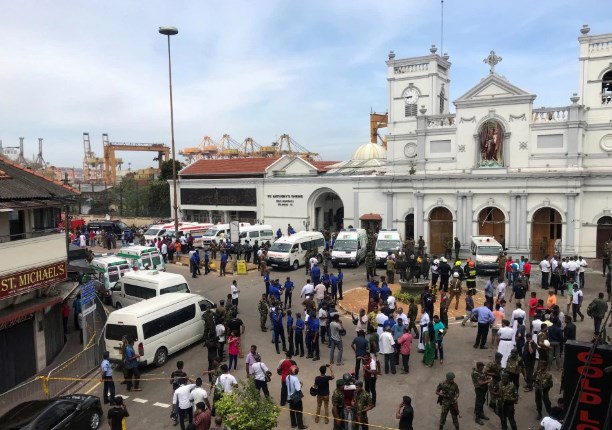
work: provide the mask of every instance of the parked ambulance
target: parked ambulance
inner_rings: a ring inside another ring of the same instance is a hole
[[[205,249],[209,249],[208,248],[214,239],[218,245],[223,239],[223,241],[230,236],[230,224],[216,224],[211,227],[205,232],[203,233],[201,241],[202,245],[200,246]],[[251,224],[245,222],[243,223],[239,223],[239,228],[241,229],[244,227],[251,226]],[[237,242],[237,238],[232,238],[234,242]]]
[[[290,268],[296,270],[305,264],[304,259],[307,251],[314,250],[317,255],[324,251],[325,241],[323,234],[320,232],[301,231],[289,236],[282,236],[273,243],[267,254],[267,264],[273,267],[284,268]]]
[[[132,271],[132,268],[127,259],[109,255],[97,256],[90,262],[90,267],[96,271],[98,280],[101,288],[97,293],[104,302],[110,302],[112,295],[112,288],[124,275]]]
[[[268,241],[271,243],[274,241],[275,237],[273,228],[269,225],[261,225],[257,225],[247,226],[240,227],[240,243],[243,244],[247,241],[252,245],[256,240],[260,243],[264,243]]]
[[[145,231],[143,235],[146,241],[152,243],[154,239],[159,239],[163,237],[172,235],[174,234],[175,226],[174,222],[171,223],[152,225]],[[184,230],[197,225],[199,223],[185,222],[179,222],[179,231],[184,231]]]
[[[342,229],[337,235],[331,255],[332,259],[332,264],[334,267],[351,265],[356,267],[365,260],[367,244],[367,232],[363,229]]]
[[[385,264],[389,252],[394,253],[398,258],[402,249],[402,240],[399,231],[396,229],[383,229],[379,230],[375,247],[376,263],[379,267]]]
[[[470,249],[474,260],[477,273],[498,272],[498,258],[503,252],[503,248],[501,244],[495,240],[493,236],[472,236]]]
[[[133,246],[126,246],[121,248],[117,254],[117,257],[126,258],[133,268],[143,270],[141,269],[160,270],[165,271],[165,264],[161,255],[161,254],[157,248],[153,246],[131,245]]]

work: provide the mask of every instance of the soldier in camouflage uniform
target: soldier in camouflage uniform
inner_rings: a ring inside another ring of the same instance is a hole
[[[216,338],[215,310],[210,307],[204,314],[203,318],[205,326],[204,327],[204,335],[203,337],[205,342],[210,339]]]
[[[525,365],[522,357],[518,354],[518,350],[515,348],[513,348],[508,358],[505,370],[508,374],[510,379],[513,383],[517,391],[519,387],[519,377],[521,373],[526,380],[526,374]]]
[[[452,250],[453,242],[447,237],[446,236],[443,240],[444,253],[444,257],[451,259],[452,257]]]
[[[216,324],[224,324],[226,323],[227,315],[226,311],[225,300],[220,300],[219,305],[216,309],[215,314],[215,320]]]
[[[310,271],[310,261],[309,261],[312,255],[311,250],[307,250],[304,257],[305,267],[305,274],[308,275]]]
[[[439,425],[439,429],[443,430],[446,419],[449,412],[451,413],[451,417],[456,430],[459,430],[459,424],[458,417],[459,413],[457,401],[460,393],[457,385],[454,381],[455,376],[453,372],[448,372],[446,375],[446,380],[438,385],[436,389],[436,395],[438,395],[438,403],[441,403],[442,408]]]
[[[547,362],[540,361],[539,367],[534,376],[535,400],[538,413],[538,420],[542,419],[542,402],[549,416],[551,409],[551,404],[549,396],[549,392],[553,385],[552,375],[548,371],[547,366]]]
[[[266,332],[267,331],[266,324],[268,313],[268,305],[266,297],[266,294],[262,294],[262,298],[260,300],[258,305],[258,309],[260,316],[260,327],[262,332]]]
[[[374,406],[371,395],[364,390],[364,381],[355,381],[356,389],[353,402],[354,404],[354,415],[355,423],[354,430],[368,430],[368,419],[367,412],[372,409]]]
[[[602,270],[604,278],[606,275],[606,270],[610,271],[611,269],[610,265],[612,254],[612,240],[609,239],[604,243],[603,252]]]
[[[374,255],[372,251],[369,251],[366,256],[365,260],[366,270],[366,276],[368,281],[369,281],[375,276],[376,276],[375,270],[376,266],[376,263]]]
[[[344,380],[339,378],[336,382],[336,389],[333,393],[331,401],[332,405],[332,413],[334,418],[333,425],[333,430],[344,430],[345,426],[343,421],[344,405]]]
[[[471,376],[475,391],[475,397],[476,397],[474,410],[475,418],[475,422],[480,425],[484,425],[483,420],[490,420],[484,413],[484,406],[489,384],[494,380],[484,372],[484,362],[476,362],[476,368],[473,368],[472,374]]]
[[[517,430],[517,426],[515,420],[515,409],[514,405],[518,402],[518,394],[516,388],[511,381],[509,375],[506,371],[502,373],[501,381],[495,385],[494,390],[497,395],[497,411],[501,421],[501,430],[507,430],[507,422],[509,422],[512,430]]]
[[[489,386],[490,395],[490,399],[489,406],[494,409],[496,408],[497,397],[492,388],[501,380],[501,373],[502,371],[501,362],[503,355],[499,352],[495,354],[495,358],[493,362],[489,362],[486,367],[485,373],[492,378],[492,382]]]
[[[409,238],[409,239],[405,241],[404,245],[405,249],[405,255],[408,256],[412,254],[414,254],[415,244],[415,240],[414,242],[413,238]]]
[[[331,255],[329,251],[328,250],[324,250],[322,255],[323,259],[323,272],[328,272],[329,264],[329,263],[331,260]]]

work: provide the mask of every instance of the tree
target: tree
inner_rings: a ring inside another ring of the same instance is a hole
[[[277,421],[281,411],[280,407],[274,403],[271,399],[262,396],[256,388],[253,380],[249,379],[245,381],[240,381],[238,386],[234,387],[233,393],[226,393],[222,395],[221,399],[215,402],[215,408],[218,414],[222,416],[229,427],[233,430],[270,430],[277,426]]]
[[[172,180],[173,176],[172,171],[172,163],[174,162],[176,166],[177,178],[178,180],[178,173],[182,167],[181,162],[170,159],[170,160],[162,162],[161,167],[160,173],[158,179],[160,181],[165,181]]]

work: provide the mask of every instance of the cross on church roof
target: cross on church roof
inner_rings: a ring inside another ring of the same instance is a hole
[[[495,52],[496,51],[491,51],[489,55],[482,61],[484,62],[482,63],[489,64],[490,68],[490,73],[493,74],[495,73],[495,67],[498,63],[502,61],[502,57],[497,56]]]

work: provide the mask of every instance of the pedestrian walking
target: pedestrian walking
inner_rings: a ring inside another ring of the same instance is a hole
[[[582,290],[579,289],[578,284],[573,284],[572,303],[572,309],[573,317],[574,321],[577,321],[577,316],[580,315],[582,322],[584,319],[584,315],[582,314],[580,309],[584,298]]]
[[[305,429],[308,427],[304,425],[303,418],[303,404],[302,400],[303,396],[302,389],[302,383],[298,377],[299,369],[297,365],[293,365],[290,370],[290,374],[288,375],[286,380],[289,404],[290,406],[290,419],[292,428]]]
[[[402,361],[402,374],[409,374],[409,361],[411,350],[411,346],[413,338],[409,328],[407,325],[403,325],[403,333],[397,341],[400,346],[400,353]]]
[[[103,359],[101,362],[101,380],[103,384],[103,400],[104,404],[115,404],[115,385],[113,379],[113,370],[109,360],[109,351],[104,351],[103,355]]]
[[[317,424],[320,420],[321,407],[324,406],[324,418],[325,424],[329,424],[329,397],[330,395],[329,382],[335,379],[335,377],[332,366],[329,364],[319,367],[320,375],[315,378],[314,387],[316,387],[317,395],[317,404],[315,421]],[[330,369],[330,375],[326,375],[327,369]]]
[[[374,353],[370,353],[362,358],[363,365],[365,390],[371,395],[372,401],[374,406],[376,405],[377,395],[376,387],[377,377],[380,373],[380,364],[376,357]]]
[[[231,302],[234,308],[234,310],[236,314],[238,313],[238,309],[239,295],[240,291],[238,288],[237,284],[237,280],[233,280],[231,285],[230,288],[231,298]]]
[[[355,423],[354,430],[368,430],[369,424],[367,412],[374,408],[374,404],[371,396],[368,392],[364,390],[364,381],[356,381],[355,384],[356,388],[353,401]]]
[[[172,404],[173,406],[174,413],[178,415],[178,420],[181,430],[185,430],[185,419],[187,419],[189,425],[193,422],[193,408],[190,399],[191,391],[196,387],[196,383],[190,384],[186,384],[184,379],[183,383],[174,391]]]
[[[391,333],[391,326],[386,326],[383,332],[380,336],[380,351],[384,356],[384,364],[385,374],[389,374],[389,370],[394,376],[396,373],[395,360],[394,353],[395,351],[394,346],[395,342]]]
[[[252,373],[254,380],[255,386],[258,391],[263,391],[264,396],[269,399],[270,395],[268,387],[268,383],[271,379],[272,374],[269,370],[267,366],[263,363],[260,355],[258,354],[254,355],[255,362],[252,366]]]
[[[130,338],[128,341],[128,345],[125,349],[125,361],[124,365],[128,372],[128,376],[126,384],[127,391],[143,391],[139,386],[140,378],[140,372],[138,368],[139,364],[138,359],[140,356],[135,352],[134,347],[134,339]]]
[[[74,326],[76,330],[79,330],[79,320],[78,318],[79,312],[80,314],[82,310],[81,295],[79,292],[74,300],[72,305],[73,309],[73,318]]]
[[[338,313],[333,316],[332,322],[330,324],[330,340],[331,344],[330,351],[330,365],[334,365],[334,362],[339,365],[343,365],[342,359],[343,351],[343,343],[342,339],[343,333],[346,334],[346,331],[343,326]],[[338,353],[336,361],[334,361],[334,353],[336,348],[338,349]]]
[[[497,407],[497,411],[500,418],[502,430],[507,430],[509,423],[512,430],[517,430],[517,427],[514,415],[515,415],[515,409],[514,405],[518,402],[518,393],[507,372],[502,372],[501,381],[497,383],[495,390],[498,396]]]
[[[413,430],[414,409],[411,405],[411,397],[407,396],[403,396],[403,400],[399,405],[396,411],[395,418],[399,419],[398,430]]]
[[[538,415],[536,419],[541,420],[542,418],[542,404],[543,404],[547,414],[550,414],[551,408],[551,404],[549,396],[549,392],[553,385],[552,375],[548,372],[548,367],[546,362],[541,361],[537,370],[534,376],[535,400]]]

